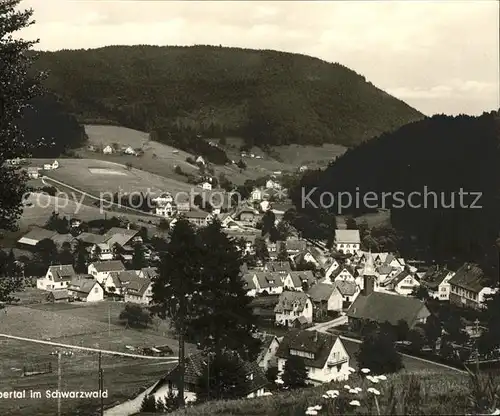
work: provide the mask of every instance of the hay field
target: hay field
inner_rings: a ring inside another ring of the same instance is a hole
[[[133,168],[129,170],[123,165],[116,163],[92,159],[74,159],[58,159],[60,165],[58,169],[43,172],[44,175],[76,188],[97,197],[104,196],[108,196],[117,192],[127,193],[136,192],[157,192],[168,191],[173,193],[182,192],[189,192],[191,185],[173,179],[169,179],[149,172]],[[39,165],[41,160],[35,159],[31,159],[31,165]]]
[[[127,212],[117,212],[110,210],[101,210],[99,207],[91,205],[94,200],[90,200],[75,192],[68,190],[66,197],[57,197],[39,193],[32,193],[25,202],[22,215],[19,220],[19,227],[23,232],[27,229],[33,226],[44,226],[54,210],[61,215],[69,217],[75,217],[84,221],[109,218],[114,216],[119,217],[123,217],[132,222],[147,226],[148,220],[155,224],[159,221],[155,217],[130,214]],[[25,204],[32,204],[30,207]]]

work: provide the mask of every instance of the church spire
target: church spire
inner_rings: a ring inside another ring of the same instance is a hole
[[[370,249],[364,266],[363,272],[363,276],[375,276],[375,269],[373,257]]]

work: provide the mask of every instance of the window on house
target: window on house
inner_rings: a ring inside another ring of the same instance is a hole
[[[94,289],[94,293],[98,293],[99,291],[98,287],[95,287]]]

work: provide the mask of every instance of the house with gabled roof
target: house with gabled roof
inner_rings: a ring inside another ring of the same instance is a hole
[[[99,283],[103,283],[103,282],[108,276],[110,272],[120,272],[126,270],[124,264],[119,260],[110,260],[106,261],[100,261],[89,264],[87,272],[95,278]]]
[[[158,277],[159,272],[157,267],[146,267],[136,271],[140,279],[141,278],[146,278],[151,280],[152,281]]]
[[[266,371],[271,367],[277,367],[277,362],[276,353],[279,347],[280,343],[278,337],[273,334],[263,333],[258,333],[254,335],[262,341],[261,349],[256,361],[259,367]]]
[[[454,276],[455,272],[449,270],[445,267],[441,267],[436,265],[429,268],[422,277],[420,282],[422,286],[426,288],[430,297],[442,301],[449,301],[450,297],[451,286],[449,280]]]
[[[244,286],[244,290],[246,291],[246,295],[251,297],[255,297],[257,294],[257,289],[258,283],[255,274],[250,272],[247,272],[242,274],[242,278]]]
[[[416,278],[414,274],[410,273],[410,270],[405,269],[399,273],[391,279],[385,282],[384,286],[391,290],[392,290],[401,295],[408,296],[413,292],[415,288],[420,286],[419,282]]]
[[[349,308],[361,291],[360,287],[354,282],[342,280],[334,282],[334,286],[336,287],[342,298],[342,309],[345,310]]]
[[[253,272],[257,283],[256,285],[258,294],[265,294],[263,293],[272,294],[279,294],[283,292],[283,278],[280,272],[265,272]]]
[[[196,401],[196,393],[206,385],[206,381],[204,376],[207,372],[207,367],[211,358],[205,352],[198,352],[186,357],[184,369],[184,395],[186,403],[192,403]],[[251,398],[263,396],[269,384],[262,369],[258,366],[256,362],[248,362],[238,358],[241,364],[241,371],[245,373],[248,383],[243,390],[241,394],[241,398]],[[156,400],[160,399],[163,400],[169,393],[175,395],[179,392],[177,387],[180,379],[179,374],[179,366],[176,366],[151,389],[150,394],[154,396]]]
[[[304,271],[292,271],[288,273],[285,277],[283,281],[283,285],[286,290],[292,290],[303,291],[304,287],[306,290],[316,283],[316,280],[314,276],[312,271],[308,270]]]
[[[319,283],[312,286],[307,292],[314,306],[314,316],[318,318],[322,318],[326,316],[329,311],[342,311],[343,302],[342,297],[336,286],[322,283]]]
[[[91,302],[102,301],[104,298],[104,291],[101,285],[91,276],[78,276],[73,278],[67,288],[68,293],[69,297],[75,300],[85,302]]]
[[[41,278],[37,279],[37,287],[38,289],[51,291],[61,289],[66,289],[73,278],[77,275],[72,265],[59,265],[55,266],[51,266],[49,267],[45,276]]]
[[[464,263],[464,265],[458,269],[454,276],[449,280],[450,288],[450,302],[456,305],[466,307],[477,309],[481,309],[485,307],[484,301],[486,297],[493,294],[498,291],[498,287],[490,287],[489,280],[482,269],[477,264],[471,263]]]
[[[137,277],[136,279],[132,279],[129,283],[125,288],[124,293],[124,301],[138,304],[149,305],[151,301],[152,297],[152,281],[147,278],[141,278]]]
[[[339,252],[346,254],[355,254],[360,248],[360,243],[361,243],[359,230],[355,230],[337,229],[335,232],[335,249]]]
[[[299,357],[303,359],[308,375],[308,380],[312,385],[317,385],[334,381],[343,381],[348,380],[349,374],[349,365],[350,357],[344,345],[339,337],[328,333],[322,333],[312,330],[292,330],[287,333],[281,342],[277,352],[278,364],[278,376],[281,377],[284,372],[286,361],[292,356]]]
[[[306,293],[297,291],[286,291],[280,294],[277,305],[274,310],[275,314],[275,322],[281,325],[288,326],[297,325],[296,321],[299,320],[300,323],[312,323],[313,319],[313,305],[311,299]]]
[[[124,296],[126,289],[131,282],[139,279],[137,271],[133,270],[124,270],[122,271],[114,271],[108,272],[102,283],[101,283],[105,290],[107,294],[117,295],[120,296]]]

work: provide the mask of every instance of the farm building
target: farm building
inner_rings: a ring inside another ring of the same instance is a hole
[[[120,272],[126,270],[124,264],[119,260],[109,260],[111,261],[94,262],[88,266],[88,274],[92,275],[99,283],[103,283],[104,280],[108,277],[109,273],[114,272]]]
[[[57,232],[48,230],[38,227],[33,227],[28,233],[18,240],[18,244],[26,245],[29,246],[34,247],[41,241],[45,239],[51,239]]]
[[[104,298],[104,291],[100,284],[90,276],[79,276],[73,279],[68,286],[67,290],[68,290],[69,297],[79,301],[88,302],[102,301]]]
[[[47,301],[52,303],[57,302],[64,302],[69,300],[69,295],[67,290],[65,289],[60,289],[62,290],[58,290],[50,291],[47,296]]]

